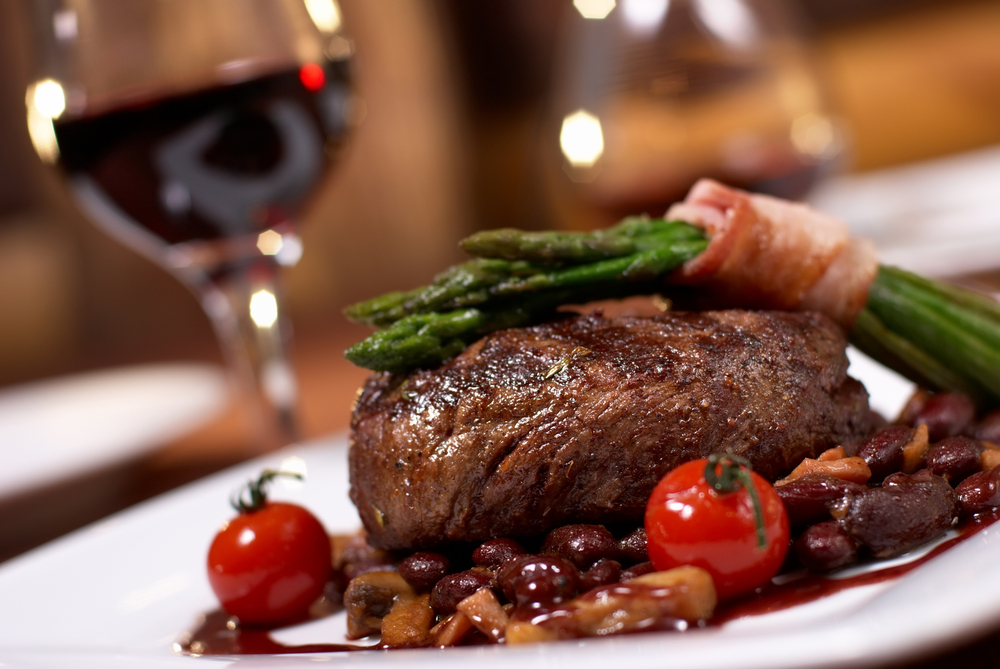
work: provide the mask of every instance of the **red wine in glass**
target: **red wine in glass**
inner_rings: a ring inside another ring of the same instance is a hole
[[[291,220],[319,181],[331,157],[336,156],[347,134],[350,93],[345,62],[326,62],[262,75],[249,80],[112,110],[97,115],[57,121],[54,125],[60,153],[59,164],[75,187],[84,188],[134,225],[169,245],[256,235]]]

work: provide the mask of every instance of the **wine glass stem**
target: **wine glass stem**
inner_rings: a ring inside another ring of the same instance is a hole
[[[297,416],[297,382],[289,357],[290,327],[284,315],[279,267],[269,258],[260,258],[211,276],[203,275],[194,287],[215,330],[230,368],[243,395],[250,429],[257,449],[265,451],[287,445],[300,438]]]

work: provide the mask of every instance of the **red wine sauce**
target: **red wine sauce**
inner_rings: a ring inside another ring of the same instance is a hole
[[[274,640],[271,635],[271,630],[267,628],[243,627],[231,625],[231,617],[225,611],[217,610],[206,615],[199,626],[179,642],[180,650],[184,655],[223,655],[299,654],[341,652],[370,649],[368,647],[340,644],[316,643],[293,646],[285,645]]]
[[[719,626],[735,619],[774,612],[810,602],[851,588],[884,582],[902,576],[988,526],[1000,518],[1000,509],[968,519],[957,527],[957,535],[942,542],[926,554],[907,563],[854,575],[846,578],[830,578],[822,574],[809,574],[779,585],[771,583],[749,598],[740,600],[721,607],[709,622],[710,626]]]

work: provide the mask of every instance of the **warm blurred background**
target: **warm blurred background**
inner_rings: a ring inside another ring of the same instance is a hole
[[[356,76],[367,112],[344,160],[312,203],[302,227],[305,255],[289,275],[290,311],[296,334],[295,363],[300,374],[304,432],[310,438],[346,428],[353,393],[366,374],[343,361],[341,352],[365,332],[344,322],[340,309],[355,300],[425,281],[459,256],[454,242],[475,229],[508,225],[537,228],[573,225],[576,209],[553,191],[538,152],[552,90],[560,26],[573,8],[569,0],[388,0],[340,0],[357,49]],[[0,387],[82,371],[154,361],[221,361],[210,326],[194,298],[172,276],[105,236],[78,214],[49,169],[36,158],[25,127],[25,89],[31,79],[27,22],[17,2],[0,2]],[[822,80],[831,114],[843,124],[845,147],[837,169],[862,173],[1000,144],[1000,4],[993,0],[799,0],[788,3],[801,12],[806,44]],[[211,424],[131,464],[126,493],[113,503],[120,507],[244,458],[240,421],[231,410]],[[93,517],[92,511],[0,544],[0,560]],[[38,496],[16,500],[23,509]],[[18,445],[0,443],[0,452]]]

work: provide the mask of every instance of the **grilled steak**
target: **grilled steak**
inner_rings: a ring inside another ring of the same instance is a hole
[[[824,316],[813,313],[724,311],[669,314],[653,318],[608,318],[592,315],[492,333],[436,369],[401,374],[375,373],[364,387],[353,412],[350,457],[351,494],[374,547],[410,549],[502,536],[531,537],[566,523],[641,522],[651,488],[665,472],[685,461],[725,450],[747,457],[759,473],[773,481],[802,460],[838,444],[854,442],[870,430],[867,394],[862,385],[846,375],[845,341],[840,329]]]

